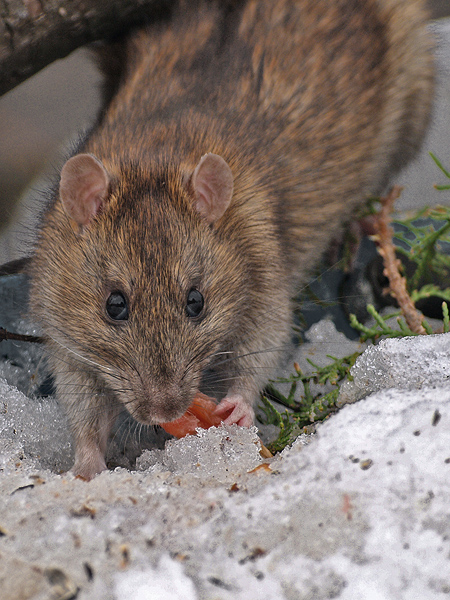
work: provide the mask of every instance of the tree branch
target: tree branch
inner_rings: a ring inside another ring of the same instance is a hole
[[[64,57],[77,48],[93,41],[114,37],[131,26],[141,24],[156,17],[171,4],[170,0],[0,0],[0,95],[8,91],[56,59]]]

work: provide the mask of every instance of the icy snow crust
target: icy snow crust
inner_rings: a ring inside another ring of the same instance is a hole
[[[445,386],[450,384],[450,372],[448,361],[450,354],[450,337],[447,333],[438,335],[401,338],[394,343],[390,340],[382,340],[379,345],[369,347],[356,363],[351,372],[355,379],[344,383],[341,388],[340,397],[341,405],[358,400],[380,390],[392,388],[397,388],[413,390],[429,386]]]
[[[387,341],[365,353],[355,366],[355,386],[367,390],[367,381],[378,391],[353,404],[348,405],[318,428],[317,435],[300,437],[293,446],[269,462],[260,458],[256,430],[233,427],[217,428],[177,441],[167,441],[164,450],[144,450],[133,471],[121,468],[103,473],[87,484],[64,472],[73,457],[64,415],[53,399],[37,402],[2,381],[0,385],[0,592],[2,600],[62,598],[132,600],[278,600],[339,598],[343,600],[439,599],[450,592],[450,397],[448,353],[449,334],[422,338]],[[333,326],[328,323],[316,325],[316,340]]]

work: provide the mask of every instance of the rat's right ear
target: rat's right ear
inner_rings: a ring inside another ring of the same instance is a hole
[[[78,227],[80,231],[87,227],[100,209],[107,196],[110,182],[110,177],[103,165],[96,157],[90,154],[78,154],[67,161],[62,168],[60,181],[59,194],[65,212]]]
[[[232,172],[229,166],[221,156],[211,153],[207,153],[201,158],[192,175],[191,182],[195,198],[195,207],[198,212],[209,224],[213,224],[221,218],[229,207],[232,198],[234,185]]]

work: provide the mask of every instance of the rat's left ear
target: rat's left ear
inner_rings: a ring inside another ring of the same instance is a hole
[[[227,209],[231,201],[233,190],[234,181],[230,167],[222,157],[212,153],[208,153],[202,157],[195,169],[192,176],[191,183],[194,193],[194,200],[196,209],[200,214],[208,223],[212,224],[221,218]]]

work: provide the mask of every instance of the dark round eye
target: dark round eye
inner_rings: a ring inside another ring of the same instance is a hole
[[[120,321],[127,320],[129,315],[127,301],[124,295],[120,291],[115,291],[110,294],[106,302],[106,312],[110,318],[116,321]]]
[[[201,312],[203,308],[204,304],[204,299],[201,293],[196,289],[192,288],[188,294],[186,306],[186,312],[189,317],[197,317]]]

